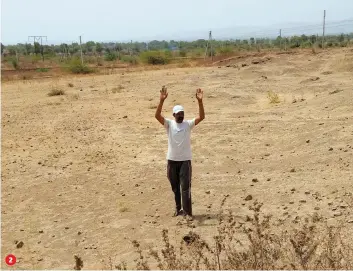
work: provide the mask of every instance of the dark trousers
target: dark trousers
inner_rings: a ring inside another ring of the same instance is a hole
[[[176,206],[177,211],[183,210],[187,215],[192,215],[191,187],[192,168],[190,160],[186,161],[176,161],[168,160],[167,175],[174,193]]]

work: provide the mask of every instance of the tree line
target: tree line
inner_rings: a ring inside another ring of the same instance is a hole
[[[155,40],[148,42],[110,42],[108,43],[89,41],[85,43],[80,47],[79,43],[72,43],[70,44],[64,43],[57,45],[40,45],[37,41],[33,44],[29,43],[21,43],[14,45],[4,46],[1,42],[1,54],[5,53],[8,55],[13,56],[18,54],[23,55],[41,55],[54,56],[60,54],[74,55],[79,53],[81,48],[84,55],[103,54],[108,54],[112,52],[118,52],[123,54],[138,55],[142,52],[147,51],[177,51],[186,52],[199,49],[204,49],[210,41],[203,39],[199,39],[194,41],[178,41],[172,40],[168,41],[164,40],[161,41]],[[220,51],[225,50],[258,48],[262,49],[269,48],[309,48],[313,46],[322,47],[322,37],[315,35],[302,35],[300,36],[270,38],[258,38],[252,37],[248,39],[220,40],[212,40],[212,49]],[[325,47],[345,47],[353,43],[353,33],[348,34],[330,35],[325,37],[324,44]]]

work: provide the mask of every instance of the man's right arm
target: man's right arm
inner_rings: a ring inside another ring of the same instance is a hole
[[[163,126],[164,124],[165,119],[164,118],[161,114],[162,109],[164,101],[165,100],[160,100],[160,101],[155,114],[155,117]]]
[[[158,106],[155,115],[155,117],[163,126],[165,122],[165,118],[161,115],[161,113],[163,106],[164,101],[167,97],[168,95],[167,88],[164,86],[163,86],[161,91],[160,92],[160,102]]]

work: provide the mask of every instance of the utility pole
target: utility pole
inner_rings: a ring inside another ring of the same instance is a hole
[[[212,42],[212,31],[209,31],[209,37],[206,47],[205,58],[206,60],[208,50],[208,46],[210,45],[210,49],[212,61],[213,61],[213,57]]]
[[[323,25],[323,31],[322,46],[323,50],[324,49],[324,45],[325,33],[325,22],[326,14],[326,10],[324,10]]]
[[[132,48],[133,50],[132,45],[132,39],[131,41],[130,45],[131,43],[130,48],[130,56],[132,56]]]
[[[279,32],[280,40],[280,51],[282,48],[282,35],[281,28]]]
[[[36,40],[38,41],[40,40],[41,49],[41,53],[43,62],[44,62],[44,55],[43,51],[42,38],[45,38],[47,42],[47,36],[28,36],[28,40],[33,38],[33,42],[34,46],[35,49],[35,44]]]
[[[80,43],[80,47],[81,61],[82,66],[83,64],[83,59],[82,46],[81,36],[79,36]]]

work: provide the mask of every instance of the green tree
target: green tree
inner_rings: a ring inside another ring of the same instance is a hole
[[[102,47],[101,43],[96,43],[96,52],[100,53],[99,54],[103,51],[103,47]]]
[[[88,41],[85,45],[85,46],[87,50],[87,52],[93,52],[93,48],[95,47],[96,43],[93,41]]]
[[[65,43],[64,43],[60,44],[60,46],[61,52],[66,53],[64,54],[68,53],[68,45]]]
[[[5,47],[1,42],[1,54],[3,54],[3,52],[5,48]]]
[[[29,55],[32,51],[32,45],[30,43],[26,43],[25,45],[25,49],[26,55]]]
[[[41,48],[39,47],[41,47],[39,43],[37,42],[35,42],[34,45],[34,52],[36,55],[40,53],[41,53]]]
[[[74,54],[80,51],[80,46],[79,44],[75,42],[76,43],[72,43],[72,45],[70,47],[70,53]]]
[[[7,50],[8,50],[10,55],[12,56],[16,55],[16,46],[10,45],[11,46],[7,46]]]

